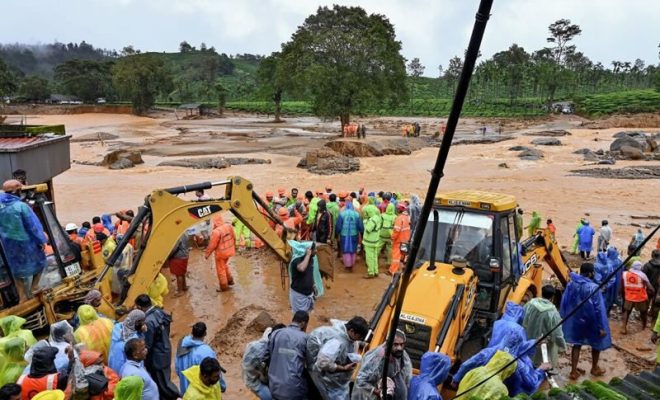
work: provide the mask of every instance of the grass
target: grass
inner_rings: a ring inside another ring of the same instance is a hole
[[[616,113],[631,113],[656,112],[660,110],[660,92],[651,89],[645,90],[635,90],[587,96],[583,98],[576,99],[577,109],[579,113],[587,114],[593,116],[599,116]]]

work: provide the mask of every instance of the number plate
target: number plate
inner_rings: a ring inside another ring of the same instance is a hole
[[[79,263],[75,261],[75,263],[65,266],[65,272],[67,277],[68,277],[80,274],[82,271]]]

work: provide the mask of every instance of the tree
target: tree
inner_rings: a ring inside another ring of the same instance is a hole
[[[281,53],[274,51],[271,55],[265,58],[260,62],[256,72],[256,77],[259,94],[270,99],[274,102],[275,110],[275,122],[282,122],[281,117],[281,105],[283,93],[286,87],[290,84],[288,80],[288,75],[284,69],[285,65],[282,61]]]
[[[128,99],[132,102],[134,113],[141,115],[147,111],[154,105],[156,96],[161,90],[165,90],[171,83],[171,75],[160,58],[152,54],[141,54],[122,58],[117,61],[112,70],[113,82],[115,87],[123,98]]]
[[[182,41],[179,46],[180,52],[181,53],[188,53],[193,51],[193,47],[186,41]]]
[[[493,62],[503,76],[506,85],[510,103],[512,105],[515,99],[521,96],[524,88],[524,77],[525,71],[529,62],[530,56],[523,48],[514,43],[510,46],[508,50],[497,53],[493,56]]]
[[[29,101],[41,101],[45,100],[50,97],[51,92],[49,88],[49,84],[48,80],[38,76],[32,75],[25,78],[21,83],[19,87],[19,93]]]
[[[574,52],[576,46],[567,44],[575,37],[581,34],[581,28],[576,24],[571,24],[570,19],[560,19],[549,25],[549,31],[551,36],[546,38],[547,42],[556,44],[554,48],[552,48],[552,53],[556,62],[561,65],[563,64],[565,56]]]
[[[66,93],[74,95],[86,102],[90,102],[99,97],[106,97],[111,90],[112,80],[111,68],[114,62],[102,62],[81,60],[73,59],[57,66],[54,71],[54,78],[59,83]]]
[[[141,53],[140,52],[140,50],[135,50],[134,46],[132,45],[128,45],[123,48],[120,54],[123,57]]]
[[[441,78],[443,77],[444,71],[442,63],[441,65],[440,63],[438,67],[439,73],[438,77]]]
[[[401,43],[396,40],[394,28],[387,18],[381,15],[374,14],[368,15],[361,7],[347,7],[334,5],[332,9],[321,6],[314,15],[309,16],[293,35],[291,41],[282,45],[282,62],[292,81],[296,92],[305,94],[311,98],[312,108],[316,115],[328,117],[339,117],[342,127],[350,121],[350,114],[354,111],[378,104],[387,103],[394,105],[407,99],[405,60],[400,53]]]
[[[407,67],[408,75],[417,78],[423,75],[425,68],[421,63],[419,59],[420,58],[415,57],[408,63]]]
[[[202,42],[200,45],[200,51],[202,52],[206,52],[207,50],[207,46],[205,42]]]
[[[13,94],[17,90],[16,81],[16,77],[2,59],[0,59],[0,96],[5,96]]]
[[[226,96],[227,90],[222,84],[220,81],[217,81],[214,88],[218,101],[218,110],[220,115],[222,116],[223,114],[226,102]]]

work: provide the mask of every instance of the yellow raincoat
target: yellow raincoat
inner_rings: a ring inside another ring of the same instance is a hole
[[[81,305],[77,311],[80,323],[79,327],[74,333],[74,337],[77,343],[84,343],[88,350],[96,351],[102,353],[105,362],[108,363],[108,355],[113,327],[113,322],[106,318],[100,318],[94,308],[89,305]]]
[[[497,351],[486,365],[481,367],[476,368],[468,372],[461,381],[458,388],[458,394],[463,393],[492,375],[514,359],[509,353],[502,351]],[[515,372],[517,365],[516,361],[498,374],[481,385],[462,396],[467,399],[471,398],[492,399],[499,399],[503,397],[508,397],[508,390],[503,382]]]
[[[0,319],[0,329],[2,329],[4,338],[0,338],[0,350],[2,350],[7,340],[16,337],[20,337],[25,340],[27,347],[33,346],[37,341],[30,330],[22,329],[21,328],[25,323],[26,319],[16,316],[11,315]]]
[[[153,305],[158,307],[163,308],[164,296],[169,293],[168,282],[164,275],[163,276],[160,272],[153,283],[149,286],[148,291],[148,295],[151,300]]]
[[[36,395],[31,399],[33,400],[64,400],[65,396],[64,392],[60,390],[47,390],[42,392],[41,392]]]
[[[115,388],[114,395],[114,400],[141,400],[144,385],[144,381],[140,377],[136,376],[129,376],[122,378]]]
[[[24,369],[27,364],[24,359],[24,355],[26,350],[26,344],[24,339],[20,337],[15,337],[9,339],[5,342],[2,361],[0,363],[0,388],[6,384],[15,383],[22,374]]]
[[[183,397],[183,400],[221,400],[222,397],[219,383],[210,387],[205,385],[200,378],[200,367],[197,365],[185,370],[182,374],[189,380],[189,385]]]

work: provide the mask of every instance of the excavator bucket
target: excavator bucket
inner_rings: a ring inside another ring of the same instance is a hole
[[[316,249],[320,272],[321,272],[322,276],[328,279],[334,280],[334,275],[336,256],[331,246],[327,244],[321,244],[317,243]]]

